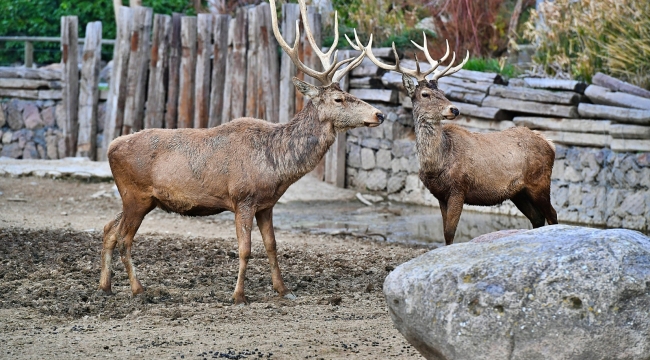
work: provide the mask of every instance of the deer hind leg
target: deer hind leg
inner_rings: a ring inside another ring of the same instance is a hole
[[[446,203],[446,215],[443,215],[443,225],[444,231],[445,245],[449,245],[453,244],[454,239],[457,226],[462,212],[464,200],[464,196],[461,194],[454,194],[449,197]]]
[[[272,219],[273,208],[258,211],[256,214],[257,223],[260,230],[267,253],[271,270],[272,281],[274,290],[278,292],[280,296],[290,299],[295,299],[295,297],[288,288],[284,284],[277,258],[276,243]]]
[[[547,187],[540,190],[533,191],[529,190],[528,195],[532,202],[534,206],[538,208],[542,213],[548,224],[551,225],[558,224],[557,214],[551,203],[550,198],[550,187]]]
[[[520,192],[511,199],[511,200],[516,206],[529,220],[534,228],[537,228],[543,226],[545,221],[544,214],[535,206],[533,204],[528,196],[524,192]]]
[[[120,224],[123,214],[119,213],[116,217],[104,226],[103,246],[101,254],[101,271],[99,289],[103,291],[106,294],[112,294],[111,287],[111,268],[113,252],[117,243],[117,230]]]
[[[133,296],[144,292],[144,289],[136,275],[135,267],[132,262],[131,253],[134,237],[144,218],[154,207],[152,201],[148,204],[139,204],[136,208],[131,211],[125,211],[123,220],[120,224],[118,242],[118,249],[121,255],[121,259],[123,263],[128,276]]]
[[[237,209],[235,216],[235,222],[239,253],[239,270],[237,282],[233,296],[235,305],[243,305],[248,303],[244,293],[244,284],[246,269],[251,253],[251,231],[254,215],[254,211],[249,207],[241,207]]]

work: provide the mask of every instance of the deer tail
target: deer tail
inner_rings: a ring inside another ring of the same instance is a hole
[[[533,133],[539,137],[547,142],[555,154],[556,151],[556,148],[554,143],[553,140],[546,138],[543,134],[536,130],[533,130]]]

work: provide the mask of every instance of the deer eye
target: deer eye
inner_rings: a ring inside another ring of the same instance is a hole
[[[427,92],[425,92],[421,94],[423,98],[424,97],[428,97],[431,95]]]
[[[343,99],[341,98],[335,98],[334,101],[338,103],[342,103],[343,101]]]

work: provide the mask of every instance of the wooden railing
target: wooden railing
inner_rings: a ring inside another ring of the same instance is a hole
[[[34,42],[60,42],[62,38],[58,37],[45,37],[23,36],[0,36],[0,41],[10,42],[24,42],[24,50],[23,63],[25,67],[30,68],[33,66],[33,54],[34,50],[33,45]],[[102,40],[102,44],[109,45],[113,45],[115,42],[115,40],[106,39]],[[77,40],[82,44],[85,42],[85,39],[81,38]]]

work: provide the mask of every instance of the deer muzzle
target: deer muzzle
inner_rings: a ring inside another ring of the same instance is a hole
[[[442,115],[445,119],[450,120],[452,120],[456,118],[460,113],[459,109],[452,105],[450,105],[443,110]]]
[[[376,127],[383,123],[384,119],[384,115],[380,112],[379,112],[375,114],[375,121],[364,121],[364,125],[368,127]]]

